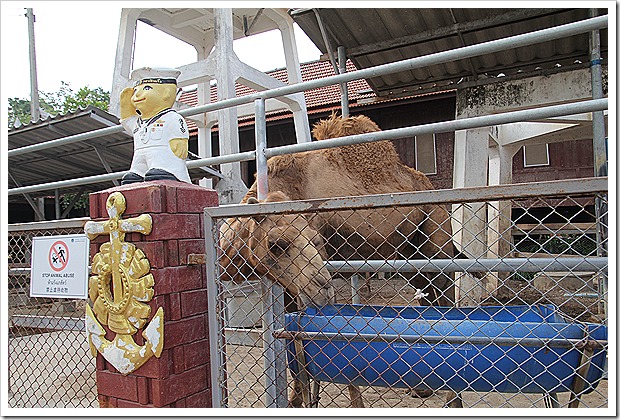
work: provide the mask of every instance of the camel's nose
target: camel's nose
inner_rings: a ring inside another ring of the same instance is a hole
[[[312,291],[301,291],[300,294],[301,300],[304,306],[309,307],[316,307],[323,306],[335,303],[335,293],[334,289],[330,284],[325,287],[321,287],[316,289]]]

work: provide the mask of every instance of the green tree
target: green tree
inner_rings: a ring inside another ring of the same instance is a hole
[[[105,111],[108,110],[110,99],[110,93],[100,88],[96,88],[92,89],[86,86],[75,91],[71,88],[70,84],[63,81],[59,90],[51,93],[40,92],[40,108],[44,111],[51,115],[64,114],[76,111],[89,105],[92,105]],[[16,120],[18,120],[23,124],[29,123],[31,119],[31,104],[29,99],[9,98],[8,123],[10,127],[14,126]]]

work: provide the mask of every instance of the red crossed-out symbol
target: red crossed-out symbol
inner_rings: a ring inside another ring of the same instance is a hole
[[[54,271],[58,272],[63,270],[67,265],[69,258],[68,248],[64,241],[57,241],[51,246],[49,254],[48,259],[50,266]]]

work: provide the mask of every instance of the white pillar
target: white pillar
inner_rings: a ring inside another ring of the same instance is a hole
[[[137,21],[142,9],[128,9],[124,8],[121,12],[119,31],[113,76],[112,87],[110,98],[110,103],[109,112],[118,117],[120,114],[119,104],[121,91],[128,85],[135,45],[135,36]]]
[[[277,24],[281,34],[289,84],[294,84],[302,82],[299,58],[297,48],[292,17],[282,13],[277,9],[265,9],[266,15]],[[290,96],[296,100],[288,104],[293,114],[295,128],[296,132],[297,142],[302,143],[311,141],[311,137],[307,115],[307,109],[305,99],[303,92]]]
[[[488,127],[455,132],[454,159],[454,174],[453,178],[454,188],[486,186],[488,178],[488,157],[489,141],[491,132]],[[455,244],[470,258],[477,258],[486,256],[486,209],[484,203],[467,203],[462,205],[455,205],[453,209],[453,217],[455,224],[453,228]],[[456,302],[460,306],[476,305],[485,295],[479,280],[467,274],[456,273]]]
[[[197,115],[198,119],[196,122],[198,129],[198,154],[201,158],[212,157],[212,141],[211,130],[213,126],[217,121],[212,112]],[[199,105],[207,104],[211,102],[210,79],[198,83],[197,88],[197,100]],[[198,55],[198,63],[206,63],[206,59],[211,51],[212,45],[196,47]],[[199,181],[199,185],[208,188],[213,188],[213,180],[208,178],[203,178]],[[208,72],[207,68],[204,72]]]
[[[214,52],[217,65],[216,76],[218,101],[236,97],[235,86],[236,77],[234,73],[234,63],[238,61],[233,49],[233,32],[232,9],[228,8],[214,9],[214,28],[215,48]],[[220,197],[220,204],[239,203],[247,191],[247,187],[243,182],[241,177],[240,162],[221,164],[221,172],[224,178],[218,182],[216,188]],[[220,155],[234,154],[239,152],[239,141],[237,111],[235,106],[218,111],[218,122]]]

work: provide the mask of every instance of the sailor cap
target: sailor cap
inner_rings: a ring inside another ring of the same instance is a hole
[[[138,85],[147,83],[156,84],[177,84],[177,79],[181,72],[179,70],[172,68],[164,68],[144,67],[133,70],[130,77],[130,81],[134,87]]]

